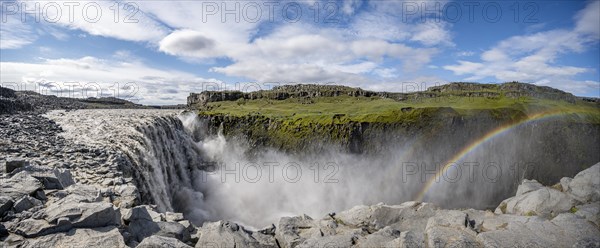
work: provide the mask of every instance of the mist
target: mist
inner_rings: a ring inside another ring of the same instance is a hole
[[[404,144],[386,144],[389,148],[386,152],[372,155],[343,153],[334,148],[306,156],[293,155],[263,147],[259,153],[250,155],[248,145],[241,139],[227,139],[220,133],[212,136],[200,130],[203,126],[198,116],[190,113],[179,116],[186,130],[198,140],[195,144],[205,157],[209,170],[196,170],[193,183],[204,193],[200,199],[186,201],[188,217],[198,222],[228,219],[257,229],[277,222],[280,217],[306,214],[314,218],[319,218],[329,213],[349,209],[356,205],[393,204],[414,200],[429,179],[435,177],[435,172],[440,170],[444,159],[436,158],[436,153],[447,154],[439,151],[414,149],[415,140]],[[502,196],[509,193],[516,182],[521,180],[522,173],[515,173],[514,153],[523,149],[522,140],[508,132],[502,137],[476,150],[439,177],[425,196],[424,200],[448,207],[494,208]],[[465,144],[447,144],[451,147]]]

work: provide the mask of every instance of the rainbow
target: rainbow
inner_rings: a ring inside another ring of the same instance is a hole
[[[583,111],[574,112],[572,111],[568,112],[564,111],[547,111],[531,115],[524,119],[519,121],[509,123],[496,128],[487,133],[478,139],[475,140],[461,150],[457,154],[447,161],[441,169],[432,177],[428,179],[422,189],[418,193],[414,199],[419,202],[423,201],[425,196],[434,184],[434,182],[444,174],[454,164],[462,160],[467,155],[483,144],[514,128],[524,124],[539,120],[571,114],[582,113]]]

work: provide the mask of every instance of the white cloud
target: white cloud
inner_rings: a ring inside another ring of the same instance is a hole
[[[191,30],[179,30],[170,34],[160,41],[159,46],[159,50],[171,55],[195,57],[201,58],[206,57],[214,57],[220,55],[215,53],[214,46],[215,48],[215,41],[204,36],[199,32]]]
[[[600,39],[600,1],[591,1],[586,8],[579,12],[576,17],[577,21],[575,31],[579,33],[591,35],[596,40]]]
[[[132,62],[128,60],[106,60],[88,56],[76,59],[47,59],[37,63],[0,62],[1,78],[2,83],[6,84],[10,82],[19,83],[26,83],[26,89],[35,89],[36,85],[40,83],[50,85],[55,85],[62,90],[67,90],[70,82],[76,83],[75,95],[66,95],[61,91],[42,91],[42,93],[57,94],[63,96],[82,97],[99,96],[100,92],[105,96],[117,96],[123,98],[129,98],[143,104],[180,104],[185,103],[187,95],[191,92],[201,91],[204,82],[218,82],[218,80],[201,78],[189,73],[173,70],[164,70],[153,68],[139,62]],[[129,84],[135,86],[137,92],[130,89],[120,89]],[[84,88],[92,89],[84,94]],[[120,88],[119,95],[115,94]],[[45,89],[52,89],[51,86]]]
[[[447,28],[448,24],[441,22],[437,22],[431,21],[416,25],[414,28],[414,33],[410,40],[412,41],[416,41],[428,46],[441,45],[453,46],[451,35]]]
[[[259,81],[269,81],[324,82],[328,81],[345,82],[351,81],[364,82],[368,81],[366,75],[373,71],[386,58],[393,58],[397,61],[403,62],[403,69],[409,71],[415,71],[429,62],[437,50],[430,48],[416,48],[397,43],[393,43],[383,40],[373,39],[356,40],[356,37],[349,37],[344,30],[323,28],[297,24],[290,24],[278,28],[272,33],[257,39],[253,42],[246,45],[244,49],[229,52],[229,56],[235,60],[232,65],[212,68],[213,71],[232,76],[244,77]]]
[[[10,15],[6,15],[6,22],[3,20],[0,26],[0,49],[17,49],[32,43],[37,39],[37,34],[33,32],[32,28],[28,25],[20,20],[20,16]]]
[[[38,13],[43,24],[48,25],[57,25],[71,29],[81,30],[92,35],[108,37],[124,40],[133,41],[137,41],[156,42],[168,34],[168,29],[141,10],[137,10],[130,12],[124,9],[125,3],[118,1],[75,1],[63,2],[33,1],[19,1],[20,6],[24,6],[28,9],[35,9],[36,4],[39,4]],[[27,15],[27,22],[33,22],[35,17],[31,15]],[[58,8],[46,6],[58,5]],[[56,12],[56,8],[60,10],[60,13]],[[118,14],[114,10],[119,9]],[[53,34],[50,29],[48,33]],[[41,10],[47,10],[45,13]],[[133,6],[130,10],[134,10]]]
[[[573,93],[581,91],[582,87],[592,91],[596,87],[594,83],[574,83],[573,77],[582,73],[591,72],[593,68],[580,67],[556,64],[557,59],[566,54],[584,52],[592,44],[597,44],[599,38],[596,32],[600,24],[587,22],[597,20],[598,16],[599,1],[593,1],[575,16],[576,26],[571,30],[558,29],[518,36],[514,36],[499,42],[493,47],[483,52],[480,57],[481,62],[459,60],[457,64],[443,66],[444,69],[452,71],[457,75],[468,75],[467,80],[478,80],[489,77],[502,81],[514,81],[543,82],[559,89],[566,89]]]

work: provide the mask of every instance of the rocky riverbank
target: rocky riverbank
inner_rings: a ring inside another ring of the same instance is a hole
[[[600,163],[570,178],[564,178],[553,187],[545,187],[535,181],[522,181],[515,196],[502,202],[494,212],[470,209],[449,209],[429,203],[408,202],[398,205],[357,206],[349,210],[310,217],[306,215],[282,218],[271,226],[257,230],[226,220],[193,224],[185,214],[173,212],[178,200],[176,192],[199,190],[192,185],[174,183],[193,179],[193,173],[187,174],[181,171],[192,170],[191,165],[201,165],[201,161],[186,161],[182,168],[174,158],[194,151],[177,148],[174,141],[181,140],[183,128],[174,115],[178,112],[152,110],[134,111],[103,110],[102,116],[114,122],[106,122],[94,115],[93,109],[71,112],[51,112],[45,116],[27,113],[4,115],[0,122],[2,170],[0,182],[0,234],[3,247],[274,247],[503,247],[507,246],[546,247],[600,247]],[[171,166],[160,168],[138,168],[153,165],[150,158],[138,159],[140,149],[153,149],[154,156],[173,156]],[[151,148],[151,142],[160,142],[167,144],[165,151]],[[150,175],[166,168],[172,170],[161,177]],[[174,126],[173,131],[161,129]],[[162,180],[162,184],[150,184]]]

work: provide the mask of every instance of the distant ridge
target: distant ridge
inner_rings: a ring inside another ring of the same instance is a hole
[[[276,100],[282,100],[290,98],[307,98],[344,96],[363,97],[380,97],[393,99],[399,101],[424,98],[433,98],[443,96],[488,97],[494,98],[503,96],[512,98],[527,97],[531,97],[543,99],[561,100],[573,103],[580,100],[600,103],[599,98],[594,98],[578,97],[563,91],[549,87],[517,82],[511,82],[499,84],[487,84],[464,82],[454,82],[448,84],[430,87],[424,91],[413,92],[409,93],[389,92],[380,92],[365,90],[348,86],[338,85],[298,84],[277,86],[270,90],[263,90],[252,92],[230,91],[204,91],[200,93],[191,93],[187,99],[188,107],[192,108],[205,106],[208,102],[233,101],[240,99],[259,99],[264,98]]]

